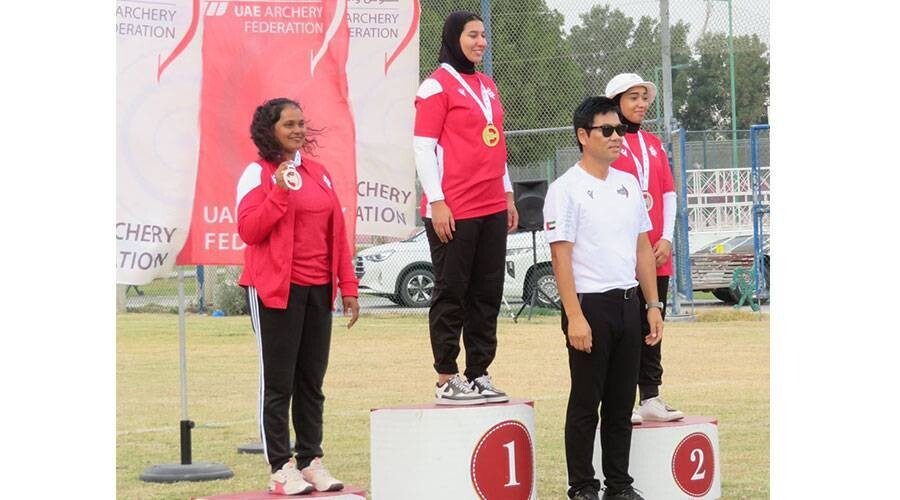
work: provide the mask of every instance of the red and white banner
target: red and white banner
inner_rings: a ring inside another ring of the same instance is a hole
[[[408,236],[415,223],[416,194],[415,183],[416,178],[412,142],[414,123],[414,100],[418,85],[419,53],[418,29],[420,9],[420,0],[389,1],[352,0],[347,3],[351,50],[347,69],[353,113],[356,121],[357,179],[358,204],[356,214],[358,235]]]
[[[141,1],[119,0],[116,7],[117,57],[117,175],[116,251],[117,282],[124,284],[143,284],[172,269],[176,256],[186,240],[191,218],[199,139],[197,120],[200,106],[201,62],[199,44],[191,43],[201,29],[196,13],[200,5],[200,0],[168,0],[165,4]]]
[[[418,1],[314,0],[183,1],[155,2],[118,0],[119,135],[117,257],[118,283],[143,284],[171,270],[178,252],[178,264],[243,264],[243,244],[236,232],[236,184],[246,166],[258,157],[248,129],[255,108],[270,98],[286,96],[301,103],[309,127],[321,129],[314,155],[330,172],[344,209],[350,243],[357,234],[402,235],[414,224],[414,167],[411,146],[414,96],[418,80]]]

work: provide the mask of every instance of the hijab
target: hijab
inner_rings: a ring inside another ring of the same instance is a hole
[[[449,64],[460,73],[470,74],[474,74],[475,70],[475,64],[466,57],[461,48],[459,40],[467,22],[475,20],[482,21],[481,17],[474,13],[463,11],[455,11],[448,15],[444,23],[442,34],[442,43],[439,55],[439,62]]]
[[[621,99],[625,92],[622,92],[614,97],[613,100],[620,109],[618,113],[621,122],[626,125],[626,133],[637,133],[641,127],[641,123],[634,123],[627,119],[621,111],[621,107],[620,103]]]

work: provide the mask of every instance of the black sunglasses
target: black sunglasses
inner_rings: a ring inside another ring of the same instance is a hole
[[[603,137],[607,138],[611,136],[613,131],[615,131],[619,137],[624,137],[626,130],[626,125],[622,124],[615,126],[605,124],[605,125],[585,127],[589,134],[594,129],[600,129]]]

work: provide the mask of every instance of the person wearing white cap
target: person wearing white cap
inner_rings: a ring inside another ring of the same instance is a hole
[[[659,303],[649,305],[660,307],[664,319],[669,281],[672,272],[672,247],[676,202],[673,179],[665,151],[659,138],[641,128],[641,124],[657,94],[657,86],[634,73],[621,73],[612,78],[606,86],[605,95],[617,103],[621,121],[627,128],[618,159],[611,164],[613,168],[630,173],[638,180],[653,228],[648,234],[655,256]],[[645,421],[672,421],[682,419],[684,414],[668,405],[659,395],[659,387],[662,383],[661,343],[651,345],[645,342],[642,346],[638,383],[640,402],[638,408],[632,415],[632,423],[639,424]],[[640,289],[638,294],[642,311],[647,303]],[[646,336],[650,327],[642,317],[642,331]]]

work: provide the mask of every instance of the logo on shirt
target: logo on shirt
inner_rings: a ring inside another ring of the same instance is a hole
[[[624,148],[620,148],[620,152],[622,156],[628,156],[628,154],[627,150],[623,147]]]
[[[464,96],[466,95],[464,90],[461,88],[459,88],[457,89],[460,94],[460,95]]]
[[[591,199],[593,199],[594,198],[592,190],[587,190],[586,192]]]
[[[624,197],[628,198],[629,194],[627,189],[626,189],[624,185],[621,185],[619,189],[616,192],[621,195],[626,196]]]
[[[492,99],[496,99],[495,93],[490,89],[486,89],[488,96]]]
[[[329,189],[333,189],[330,181],[327,177],[327,176],[323,174],[323,180],[328,187]]]
[[[650,146],[649,150],[651,154],[655,157],[659,156],[658,155],[657,151],[654,146]]]
[[[550,231],[550,230],[554,230],[556,227],[556,222],[554,221],[547,221],[545,224],[545,230]]]

